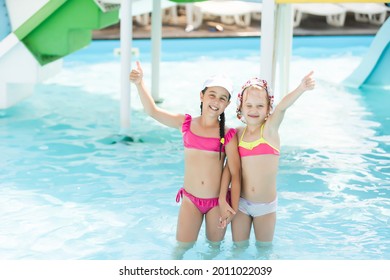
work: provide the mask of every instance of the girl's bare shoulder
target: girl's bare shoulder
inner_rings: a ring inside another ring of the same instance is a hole
[[[245,128],[244,126],[240,126],[235,128],[237,132],[237,135],[239,138],[242,134]]]

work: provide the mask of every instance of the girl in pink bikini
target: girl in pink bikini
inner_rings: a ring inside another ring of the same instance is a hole
[[[238,148],[241,159],[242,181],[242,186],[238,210],[232,221],[232,231],[233,241],[237,244],[248,244],[251,228],[253,223],[255,237],[258,245],[270,244],[273,239],[276,220],[277,199],[276,182],[280,152],[280,142],[278,130],[287,109],[306,91],[314,88],[315,83],[311,76],[313,72],[311,72],[303,78],[301,83],[297,88],[282,99],[271,114],[273,102],[273,97],[265,80],[254,78],[246,82],[238,96],[237,117],[247,125],[237,128]],[[221,192],[228,188],[229,180],[229,168],[224,168]],[[231,217],[224,216],[229,221]]]
[[[237,148],[236,130],[232,128],[226,128],[224,110],[229,105],[232,91],[232,82],[223,76],[214,76],[207,80],[200,92],[201,110],[201,115],[195,118],[187,114],[177,114],[168,112],[156,106],[143,81],[143,71],[139,62],[137,62],[137,67],[130,72],[130,81],[135,84],[142,103],[147,114],[161,123],[167,126],[179,129],[182,133],[183,137],[185,164],[184,182],[177,194],[176,199],[177,203],[182,199],[178,217],[176,238],[179,242],[193,244],[197,239],[204,218],[206,225],[206,236],[209,241],[218,242],[223,239],[226,229],[219,227],[220,211],[233,213],[237,210],[240,191],[240,160]],[[228,162],[232,180],[231,197],[232,209],[227,202],[228,196],[220,197],[221,177],[225,160],[225,155],[229,158]]]

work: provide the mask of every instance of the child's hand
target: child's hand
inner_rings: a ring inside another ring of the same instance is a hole
[[[133,82],[135,84],[140,84],[143,78],[143,71],[141,65],[139,61],[136,62],[137,66],[137,67],[131,71],[129,78],[131,82]]]
[[[234,213],[232,212],[228,212],[227,217],[225,219],[221,217],[220,220],[220,227],[222,228],[226,228],[228,224],[232,221],[235,215],[235,211]]]
[[[312,71],[303,78],[301,83],[299,87],[300,87],[302,91],[305,91],[314,89],[315,85],[315,80],[311,77],[313,73],[313,71]]]
[[[225,201],[222,203],[220,203],[220,214],[219,223],[218,227],[223,229],[224,228],[230,223],[236,213],[232,207]]]

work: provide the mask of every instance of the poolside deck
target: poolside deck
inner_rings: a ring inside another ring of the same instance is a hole
[[[213,21],[209,21],[205,20],[199,29],[189,32],[185,32],[186,22],[185,15],[178,14],[178,24],[168,23],[163,23],[162,34],[162,38],[179,38],[214,37],[252,37],[261,35],[261,22],[257,20],[252,19],[250,27],[240,27],[236,25],[226,25],[217,20]],[[299,36],[338,35],[375,35],[380,26],[374,24],[357,22],[351,13],[347,15],[344,27],[336,27],[328,25],[324,17],[310,15],[302,21],[299,27],[294,28],[294,35]],[[119,24],[100,30],[93,31],[93,39],[120,39]],[[151,32],[151,25],[141,26],[133,23],[133,39],[150,38]],[[224,30],[219,32],[216,27],[219,24]]]

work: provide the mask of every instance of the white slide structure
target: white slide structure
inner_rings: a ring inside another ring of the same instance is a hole
[[[102,5],[100,0],[0,0],[0,105],[0,109],[6,109],[32,94],[34,89],[34,85],[58,73],[62,68],[62,58],[67,55],[88,45],[92,39],[92,31],[106,27],[119,21],[119,4],[113,4]]]
[[[13,32],[33,14],[50,0],[0,0],[0,20],[2,27],[0,37],[0,109],[5,109],[10,107],[32,94],[34,88],[34,84],[38,83],[59,72],[62,68],[62,60],[58,60],[48,64],[41,66],[36,59],[22,42],[18,38]],[[22,10],[20,7],[24,7]]]

